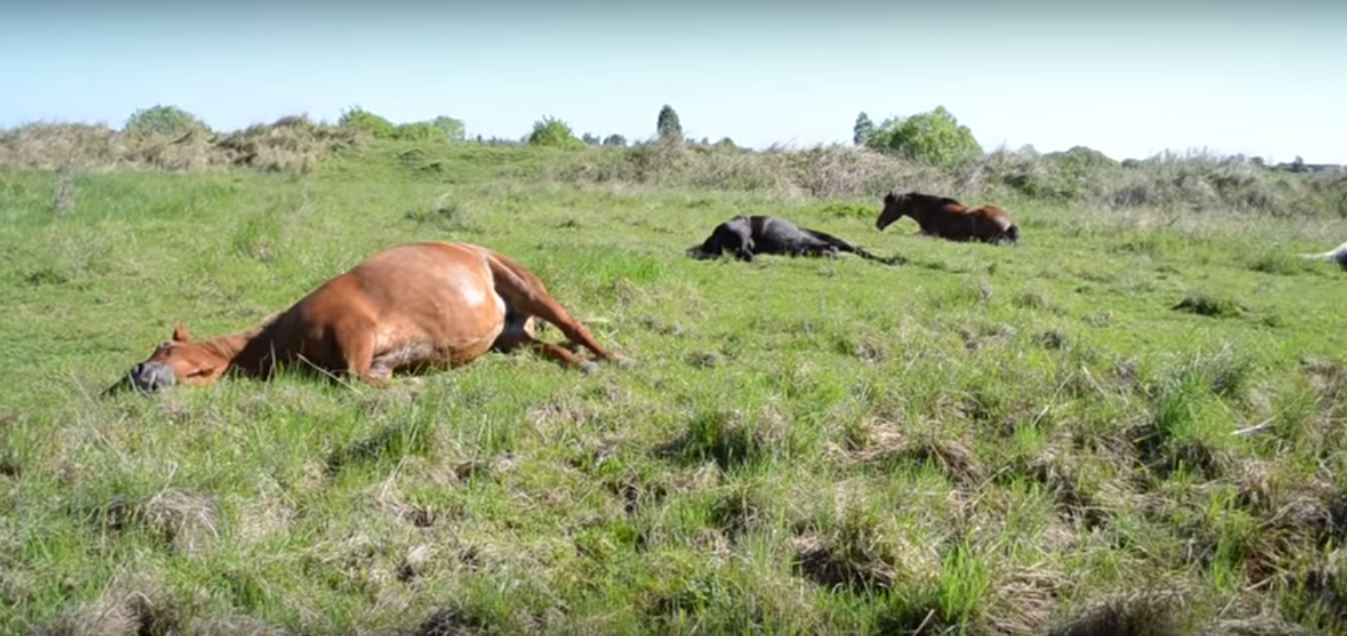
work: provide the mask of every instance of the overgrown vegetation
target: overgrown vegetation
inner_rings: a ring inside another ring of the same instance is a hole
[[[1338,266],[1275,256],[1318,251],[1347,232],[1330,179],[1195,156],[1118,165],[1083,150],[1043,158],[1026,149],[944,169],[866,149],[750,150],[685,143],[573,150],[390,138],[289,118],[236,133],[191,133],[172,155],[105,128],[37,125],[7,132],[0,146],[0,354],[0,495],[0,633],[914,633],[1031,634],[1340,633],[1347,629],[1343,544],[1347,534],[1347,360]],[[97,394],[184,320],[201,337],[248,328],[375,250],[401,241],[459,239],[493,246],[525,263],[604,341],[640,363],[583,377],[528,354],[495,356],[378,391],[285,375],[268,384],[234,377],[210,389],[100,399]],[[699,262],[682,255],[714,225],[732,214],[778,214],[911,262],[886,269],[853,258]],[[877,196],[892,188],[1005,199],[1025,231],[1016,250],[921,239],[908,222],[876,234]],[[1056,194],[1029,195],[1005,176],[1038,168]],[[1143,189],[1144,204],[1109,197],[1119,185]],[[1275,183],[1271,200],[1252,203],[1238,194]]]
[[[863,112],[853,128],[859,148],[827,147],[749,151],[725,137],[716,143],[684,141],[677,113],[667,106],[660,110],[654,142],[631,144],[621,135],[576,137],[568,123],[545,116],[523,140],[530,145],[588,151],[550,158],[537,175],[566,183],[618,181],[650,185],[768,193],[774,196],[871,200],[895,189],[920,188],[957,197],[1076,204],[1153,215],[1165,223],[1182,223],[1182,215],[1195,211],[1299,217],[1347,218],[1347,176],[1268,168],[1257,158],[1167,154],[1121,162],[1085,146],[1041,155],[1031,147],[983,153],[969,132],[943,108],[910,117],[892,118],[877,128]],[[447,165],[444,153],[467,154],[421,144],[462,143],[466,137],[462,121],[449,117],[400,125],[357,107],[346,110],[335,126],[316,123],[301,115],[231,133],[213,133],[194,117],[176,108],[159,106],[137,113],[124,131],[79,124],[32,124],[0,132],[0,166],[74,171],[127,167],[193,170],[245,167],[284,172],[307,172],[337,152],[374,139],[401,143],[428,164]],[[1263,261],[1251,266],[1282,271],[1303,267],[1280,252],[1262,250]],[[479,138],[473,143],[496,147],[517,145],[518,141]],[[173,134],[149,134],[132,130],[173,130]]]

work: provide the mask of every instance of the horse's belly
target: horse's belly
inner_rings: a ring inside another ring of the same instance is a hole
[[[375,344],[375,366],[391,370],[407,366],[428,365],[446,365],[455,366],[466,363],[486,353],[505,327],[505,303],[492,291],[488,291],[480,298],[474,295],[468,298],[442,298],[430,308],[380,329]]]

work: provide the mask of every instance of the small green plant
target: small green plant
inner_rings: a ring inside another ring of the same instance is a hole
[[[1233,297],[1225,295],[1196,292],[1185,297],[1174,306],[1175,310],[1204,316],[1221,318],[1240,317],[1244,312],[1244,308]]]
[[[833,201],[825,204],[820,208],[820,212],[827,215],[842,218],[847,218],[866,219],[876,216],[876,206],[846,201]]]
[[[561,120],[548,116],[535,123],[532,131],[527,140],[529,145],[573,149],[585,148],[585,143],[575,136],[568,124]]]
[[[991,590],[991,577],[986,563],[978,557],[966,543],[953,549],[942,561],[942,569],[939,586],[938,602],[941,616],[945,623],[965,628],[977,617],[977,612],[983,604],[983,598]]]
[[[1281,275],[1292,275],[1312,270],[1312,263],[1294,254],[1283,251],[1270,251],[1253,257],[1249,262],[1248,266],[1251,270],[1265,273]]]
[[[194,132],[209,132],[209,127],[192,114],[175,106],[167,105],[157,105],[150,108],[136,111],[127,121],[123,130],[129,134],[146,136],[150,135],[179,136]]]

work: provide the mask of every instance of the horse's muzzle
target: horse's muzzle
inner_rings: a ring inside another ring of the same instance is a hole
[[[167,365],[156,362],[144,362],[135,365],[129,373],[129,377],[134,387],[141,391],[150,393],[173,386],[177,380],[172,369]]]
[[[707,251],[701,246],[696,246],[689,248],[686,252],[687,256],[696,260],[708,260],[718,258],[720,254],[713,254]]]

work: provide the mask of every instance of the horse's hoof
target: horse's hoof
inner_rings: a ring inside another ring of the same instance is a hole
[[[579,363],[578,366],[579,371],[583,374],[588,375],[592,374],[599,370],[599,366],[594,362],[586,360]]]

